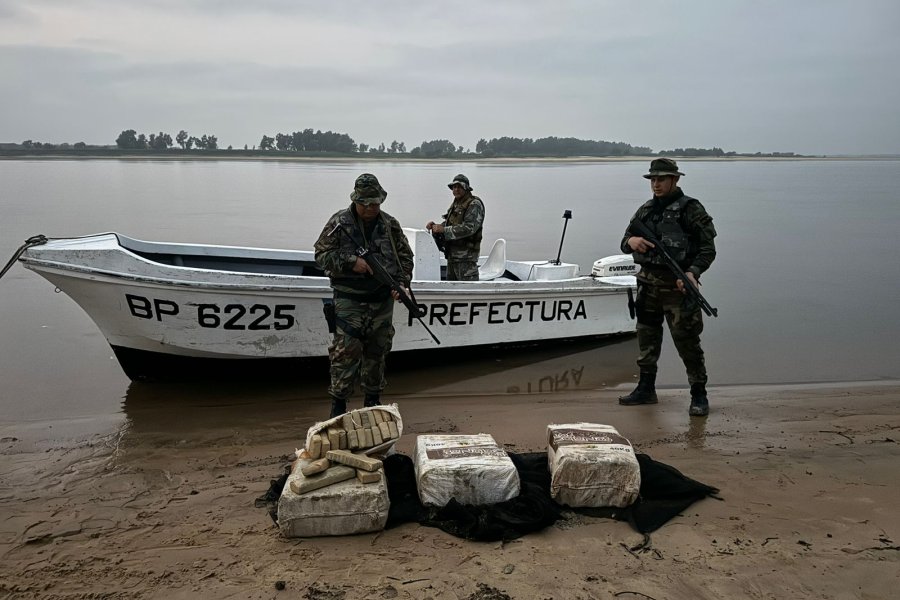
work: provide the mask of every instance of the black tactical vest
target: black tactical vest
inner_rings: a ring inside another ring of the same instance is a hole
[[[340,234],[341,255],[357,256],[356,250],[359,246],[368,249],[397,281],[405,281],[406,277],[400,266],[396,250],[396,242],[392,237],[389,224],[385,213],[381,213],[371,229],[370,236],[364,233],[365,225],[359,222],[352,214],[353,206],[349,210],[343,211],[338,218],[338,223],[343,230]],[[343,287],[355,290],[370,290],[384,285],[370,276],[353,272],[343,272],[338,274],[328,273],[335,290]]]
[[[480,198],[469,193],[466,198],[460,202],[454,202],[444,217],[447,225],[452,226],[462,224],[467,210],[474,200],[481,202]],[[448,240],[444,243],[451,249],[463,249],[469,252],[473,252],[477,254],[480,248],[483,232],[483,226],[470,236],[464,238],[453,240]]]
[[[641,209],[648,209],[642,220],[656,235],[676,262],[684,268],[690,253],[690,240],[681,223],[685,206],[694,199],[684,195],[669,204],[660,212],[653,209],[655,200],[648,201]],[[659,254],[652,251],[648,253],[634,253],[633,256],[636,263],[644,265],[650,264],[663,266],[666,264]]]

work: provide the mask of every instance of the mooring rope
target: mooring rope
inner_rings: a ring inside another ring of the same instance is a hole
[[[40,234],[28,238],[22,246],[20,246],[9,261],[0,272],[0,278],[2,278],[27,248],[47,243],[48,239],[45,235]]]

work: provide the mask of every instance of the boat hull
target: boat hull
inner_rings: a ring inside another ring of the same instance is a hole
[[[225,272],[162,265],[125,250],[114,237],[92,244],[83,243],[32,248],[21,258],[26,267],[36,271],[73,299],[97,324],[131,378],[142,378],[147,373],[175,369],[174,359],[197,365],[221,360],[282,362],[299,359],[324,359],[332,339],[322,309],[333,296],[326,277],[283,274]],[[401,353],[425,350],[523,344],[631,333],[635,327],[627,312],[627,285],[610,285],[594,277],[579,277],[558,281],[496,281],[470,282],[422,281],[413,283],[417,301],[426,312],[422,320],[440,341],[439,347],[425,329],[400,303],[395,306],[393,351]],[[141,369],[141,363],[157,365],[151,369]],[[176,370],[191,372],[191,367]]]

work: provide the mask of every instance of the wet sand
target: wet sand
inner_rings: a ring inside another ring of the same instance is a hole
[[[900,382],[712,388],[712,413],[708,419],[689,419],[683,390],[663,390],[658,407],[624,408],[614,402],[623,387],[550,394],[394,396],[404,416],[405,434],[397,449],[409,455],[416,434],[431,432],[488,432],[513,451],[544,450],[546,423],[584,420],[613,424],[641,451],[721,490],[721,501],[707,498],[653,534],[651,551],[630,552],[642,538],[625,523],[567,513],[568,518],[545,530],[506,544],[469,542],[415,523],[379,533],[337,538],[283,539],[264,509],[253,506],[302,440],[306,428],[327,410],[323,399],[294,404],[285,397],[292,419],[274,419],[250,405],[223,406],[224,418],[207,420],[210,411],[190,406],[166,412],[144,406],[132,391],[125,424],[108,436],[74,444],[61,441],[38,447],[14,436],[0,439],[0,598],[468,598],[641,598],[666,599],[725,598],[888,598],[900,583],[900,516],[896,513],[900,485]]]

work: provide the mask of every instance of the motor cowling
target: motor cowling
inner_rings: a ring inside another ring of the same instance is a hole
[[[640,270],[640,266],[635,263],[631,255],[625,254],[608,256],[597,260],[593,263],[592,275],[596,277],[608,277],[613,276],[636,275]]]

